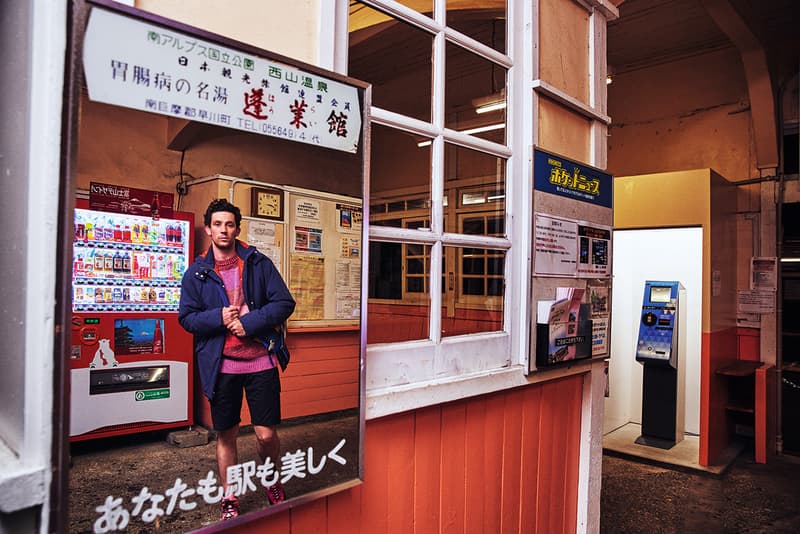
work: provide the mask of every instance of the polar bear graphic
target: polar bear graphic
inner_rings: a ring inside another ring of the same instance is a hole
[[[110,339],[99,339],[99,347],[96,351],[93,359],[89,368],[118,367],[118,362],[115,357],[115,352],[110,348]]]

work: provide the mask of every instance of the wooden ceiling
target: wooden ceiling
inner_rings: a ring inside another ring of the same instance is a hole
[[[626,0],[619,5],[620,18],[608,23],[607,59],[612,71],[617,74],[665,63],[733,46],[728,37],[722,32],[706,9],[714,0]],[[800,0],[730,0],[730,5],[738,12],[742,19],[759,41],[770,59],[771,69],[779,79],[797,71],[800,46]]]

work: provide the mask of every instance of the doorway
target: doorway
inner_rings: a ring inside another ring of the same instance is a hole
[[[614,230],[612,262],[613,286],[611,333],[611,356],[609,366],[609,395],[605,402],[604,435],[629,423],[641,424],[642,386],[642,366],[635,361],[635,349],[645,280],[680,281],[686,290],[685,309],[686,313],[685,432],[699,436],[700,397],[700,372],[702,324],[702,228],[698,227],[628,230]]]

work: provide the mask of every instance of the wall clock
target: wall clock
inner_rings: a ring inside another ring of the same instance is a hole
[[[278,189],[253,187],[251,190],[251,216],[266,219],[283,220],[284,199],[284,195],[283,191]]]

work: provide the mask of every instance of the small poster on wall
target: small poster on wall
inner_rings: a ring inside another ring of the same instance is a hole
[[[536,212],[534,219],[535,226],[534,241],[534,267],[536,275],[596,278],[610,277],[611,267],[610,255],[611,245],[611,227],[587,223]]]

